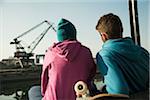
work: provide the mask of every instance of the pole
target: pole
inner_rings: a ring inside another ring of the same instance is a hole
[[[129,12],[130,20],[131,32],[131,36],[135,44],[140,46],[141,45],[140,40],[139,24],[138,19],[138,13],[137,4],[137,0],[129,0]]]

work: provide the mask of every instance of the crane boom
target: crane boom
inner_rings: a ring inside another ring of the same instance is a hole
[[[30,53],[34,52],[33,51],[43,38],[48,31],[52,26],[52,25],[48,27],[45,31],[45,33],[44,31],[41,35],[41,37],[34,46],[31,50]]]
[[[38,24],[27,31],[25,32],[13,39],[13,42],[10,42],[10,44],[15,44],[16,46],[16,52],[14,53],[15,55],[14,56],[18,58],[29,59],[29,57],[33,56],[33,52],[32,54],[33,51],[37,46],[43,38],[50,28],[52,28],[56,33],[56,31],[52,24],[46,20],[44,21],[39,24]],[[35,29],[45,23],[46,23],[48,24],[48,28],[45,29],[47,30],[45,30],[31,43],[32,44],[30,45],[27,47],[31,49],[30,51],[31,52],[26,52],[24,48],[21,44],[20,42],[22,42],[17,39],[20,38],[27,34],[28,33]],[[31,45],[32,45],[32,48],[31,47]]]
[[[46,20],[37,25],[33,27],[27,31],[16,37],[15,39],[17,39],[25,35],[31,31],[38,27],[44,23],[47,22]]]
[[[51,25],[53,24],[49,24],[51,23],[47,21],[45,22],[50,25],[55,32],[56,32],[56,29]]]

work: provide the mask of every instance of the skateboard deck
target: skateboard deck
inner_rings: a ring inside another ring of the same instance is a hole
[[[96,95],[91,97],[92,96],[82,97],[77,97],[76,100],[116,100],[129,99],[129,96],[128,95],[120,94],[100,94]]]
[[[120,100],[125,99],[129,98],[129,96],[124,94],[112,94],[104,93],[98,94],[94,96],[91,97],[89,94],[89,91],[87,87],[87,84],[82,81],[79,81],[75,84],[74,89],[75,91],[77,96],[76,100],[105,100],[103,99],[107,100],[105,99],[110,100],[114,99],[112,100],[118,99],[122,99]]]
[[[96,95],[92,97],[88,97],[87,100],[96,100],[109,99],[126,99],[130,97],[128,95],[120,94],[99,94],[97,95]]]

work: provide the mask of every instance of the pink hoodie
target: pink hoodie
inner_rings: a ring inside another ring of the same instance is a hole
[[[74,86],[77,81],[81,80],[85,82],[89,82],[92,79],[96,72],[96,67],[92,57],[91,51],[86,47],[81,45],[82,44],[77,41],[71,41],[65,40],[65,41],[55,44],[51,47],[50,47],[45,55],[45,56],[42,73],[41,78],[42,79],[41,84],[42,90],[43,100],[75,100],[76,97],[74,89]]]

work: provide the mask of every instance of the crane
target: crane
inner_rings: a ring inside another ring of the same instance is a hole
[[[56,33],[55,27],[54,29],[53,24],[52,24],[48,21],[46,20],[36,25],[30,29],[16,37],[16,38],[13,39],[13,42],[10,42],[10,44],[15,44],[16,48],[16,52],[14,53],[14,57],[20,58],[23,59],[28,59],[33,56],[33,51],[37,46],[43,38],[50,28],[52,28]],[[47,28],[37,37],[36,38],[28,47],[30,50],[29,52],[25,51],[24,45],[23,47],[21,43],[21,40],[18,39],[24,36],[30,32],[43,24],[46,23],[47,23],[48,27],[49,28]]]

